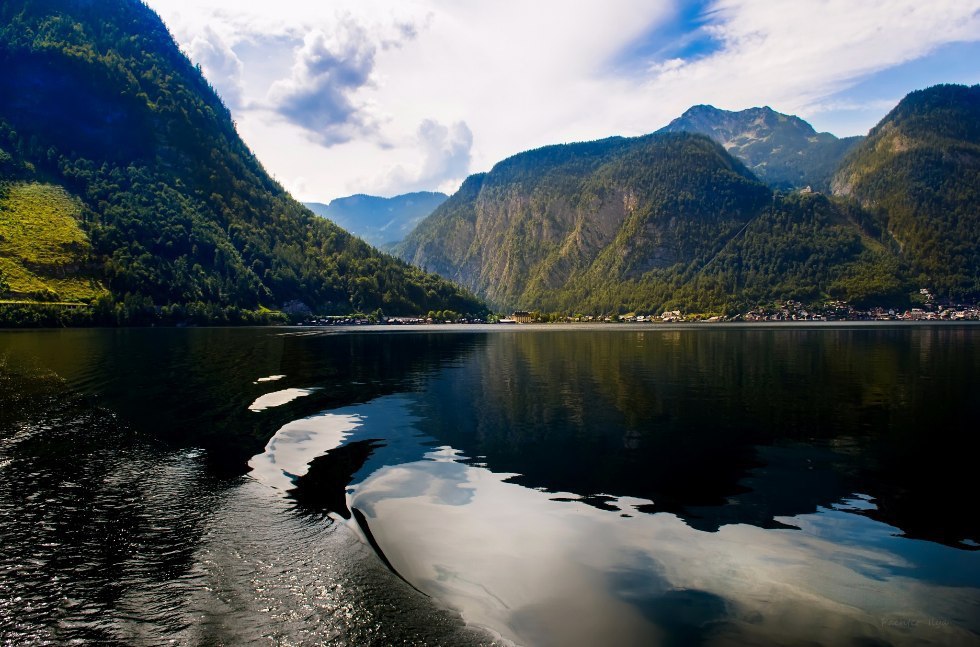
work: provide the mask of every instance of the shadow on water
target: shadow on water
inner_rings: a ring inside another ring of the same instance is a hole
[[[364,465],[377,448],[384,444],[377,440],[362,440],[351,442],[330,450],[312,460],[309,464],[307,474],[295,478],[295,488],[287,492],[304,512],[325,516],[335,513],[346,519],[351,519],[351,512],[347,504],[347,486],[353,482],[354,476]]]
[[[108,409],[95,407],[84,397],[70,390],[61,376],[40,364],[13,366],[6,357],[0,363],[0,491],[0,638],[11,644],[46,644],[71,640],[102,644],[125,644],[109,609],[137,614],[131,594],[135,583],[161,592],[162,597],[174,596],[187,572],[202,534],[202,527],[221,489],[201,467],[199,452],[162,452]],[[157,615],[159,626],[165,633],[180,631],[182,622],[175,613]]]

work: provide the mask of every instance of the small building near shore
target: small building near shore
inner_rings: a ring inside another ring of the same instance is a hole
[[[531,323],[535,320],[531,312],[525,311],[516,311],[511,314],[510,318],[518,323],[524,324]]]

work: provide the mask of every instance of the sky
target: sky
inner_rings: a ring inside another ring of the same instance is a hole
[[[465,0],[146,0],[165,21],[183,51],[196,63],[233,113],[239,133],[269,171],[296,199],[322,202],[357,193],[386,196],[421,190],[455,191],[468,174],[485,171],[508,156],[544,145],[652,133],[693,105],[706,104],[733,111],[766,104],[779,112],[801,116],[819,130],[842,136],[865,134],[908,92],[939,83],[980,84],[980,0]]]

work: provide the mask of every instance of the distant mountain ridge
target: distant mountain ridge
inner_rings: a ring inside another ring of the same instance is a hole
[[[829,187],[830,178],[847,152],[863,138],[851,137],[840,139],[829,133],[817,133],[809,123],[798,117],[777,112],[768,107],[757,107],[735,112],[719,109],[709,105],[698,105],[692,107],[658,132],[692,132],[707,135],[719,143],[731,154],[738,158],[763,181],[775,188],[785,190],[808,186],[825,192]]]
[[[359,194],[347,197],[334,199],[328,204],[313,202],[303,203],[313,212],[332,221],[354,235],[379,248],[385,249],[403,240],[421,220],[428,216],[450,196],[437,192],[414,192],[388,198]]]

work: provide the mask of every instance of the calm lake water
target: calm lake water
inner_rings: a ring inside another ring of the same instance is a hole
[[[232,329],[0,332],[0,644],[87,643],[112,644],[435,645],[956,644],[980,644],[980,527],[975,440],[980,420],[980,326],[851,326],[809,327],[452,327],[375,330]]]

